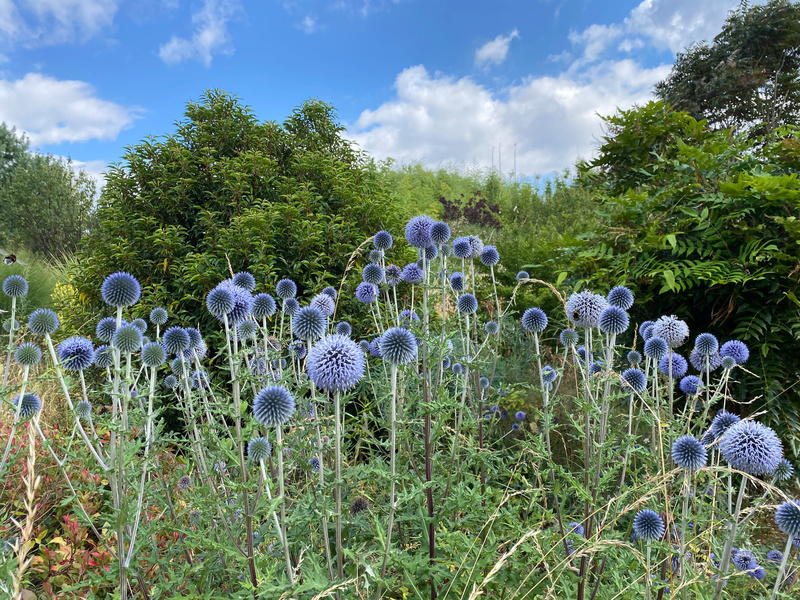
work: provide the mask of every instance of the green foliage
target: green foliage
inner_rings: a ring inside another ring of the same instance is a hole
[[[782,124],[798,124],[800,118],[800,4],[786,0],[771,0],[763,5],[749,5],[745,2],[729,14],[723,28],[710,45],[705,43],[696,44],[679,54],[668,78],[656,86],[656,96],[699,119],[707,119],[713,127],[740,130],[754,126],[754,132],[760,135],[770,132]]]
[[[652,149],[652,161],[645,169],[617,159],[627,153],[642,153],[637,140],[653,138],[642,126],[653,122],[657,130],[679,131],[689,117],[654,104],[630,111],[622,111],[614,117],[613,135],[605,138],[597,159],[582,168],[583,186],[601,196],[603,225],[586,236],[582,244],[570,247],[581,282],[601,282],[607,286],[623,283],[632,286],[648,312],[635,315],[641,320],[673,312],[688,320],[692,332],[711,331],[726,339],[736,338],[748,343],[752,352],[748,367],[755,375],[743,377],[736,396],[748,402],[766,403],[775,426],[796,432],[800,431],[797,410],[800,405],[800,369],[795,358],[800,348],[800,304],[798,291],[800,252],[800,184],[794,167],[799,159],[796,128],[776,129],[774,141],[752,140],[743,135],[735,136],[726,131],[711,131],[693,122],[691,142],[676,135],[659,151]],[[638,183],[623,191],[626,181]]]
[[[64,264],[45,261],[25,252],[17,254],[18,261],[11,265],[0,264],[0,282],[11,275],[21,275],[28,281],[29,290],[27,295],[17,300],[17,307],[18,321],[20,314],[24,316],[35,309],[41,307],[51,308],[53,304],[52,295],[58,289],[60,285],[66,283],[66,273]],[[3,294],[0,294],[0,311],[10,311],[11,299]]]
[[[100,308],[100,283],[114,270],[125,270],[138,277],[151,296],[147,300],[164,306],[180,319],[209,324],[213,320],[203,308],[207,291],[234,272],[247,269],[256,277],[260,291],[269,291],[276,281],[287,276],[300,282],[300,296],[319,292],[324,285],[339,285],[352,251],[376,231],[395,223],[383,182],[367,159],[341,138],[342,129],[331,106],[312,99],[296,110],[282,126],[274,122],[260,122],[238,99],[218,90],[207,92],[198,103],[190,102],[176,132],[162,138],[149,138],[127,150],[122,163],[112,166],[100,202],[100,228],[83,243],[78,263],[72,271],[72,283],[83,303],[64,307],[75,327]]]

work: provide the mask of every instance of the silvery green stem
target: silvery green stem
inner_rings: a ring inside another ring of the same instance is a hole
[[[336,520],[336,541],[337,563],[338,576],[340,580],[344,579],[343,566],[342,522],[342,508],[341,489],[342,467],[341,444],[341,418],[340,391],[334,392],[335,444],[335,482],[334,489]]]
[[[381,578],[385,577],[386,568],[390,549],[394,518],[396,507],[395,490],[396,484],[395,480],[396,474],[396,427],[397,381],[397,365],[392,363],[390,368],[391,374],[391,415],[390,448],[391,479],[390,486],[390,510],[388,520],[383,562],[381,569]]]
[[[279,424],[276,428],[278,472],[279,482],[279,493],[281,501],[280,507],[281,515],[281,523],[282,541],[287,573],[290,585],[294,584],[293,572],[288,545],[286,526],[286,506],[283,455],[282,426]]]
[[[7,443],[2,459],[0,462],[0,475],[2,473],[10,452],[10,449],[14,439],[16,426],[19,421],[19,416],[22,404],[22,398],[24,398],[30,367],[26,365],[23,372],[23,379],[19,396],[20,399],[15,409],[14,416],[9,437]]]
[[[690,485],[690,474],[687,469],[684,476],[684,490],[682,522],[680,544],[680,563],[683,567],[682,577],[685,582],[688,578],[688,564],[685,558],[686,541],[689,507]],[[686,600],[688,591],[688,586],[684,585],[682,591],[682,599]]]
[[[549,421],[549,396],[548,392],[545,388],[543,377],[540,350],[538,332],[533,331],[535,351],[539,376],[540,386],[543,396],[543,402],[544,432],[548,457],[548,459],[552,458],[550,434]],[[499,299],[498,301],[498,311],[499,309]]]
[[[9,337],[7,349],[7,355],[5,369],[3,379],[3,387],[7,386],[11,363],[11,359],[14,349],[15,318],[16,304],[16,296],[11,296],[11,307],[9,325]]]
[[[746,486],[748,480],[744,476],[739,492],[735,510],[730,523],[729,536],[724,548],[720,566],[721,575],[715,586],[715,591],[714,600],[718,600],[722,592],[724,581],[723,577],[727,572],[732,548],[737,529],[739,516]]]
[[[259,463],[262,477],[265,487],[268,499],[272,500],[272,498],[270,486],[266,471],[264,460],[260,460]],[[283,531],[278,518],[276,511],[272,510],[272,514],[275,524],[277,533],[282,546],[284,543]]]
[[[314,415],[319,464],[319,480],[321,493],[323,492],[325,483],[324,472],[325,469],[321,431],[319,416],[319,407],[316,401],[316,386],[313,380],[309,379],[310,383],[311,391],[312,404],[314,408]],[[333,580],[333,574],[332,559],[330,551],[328,520],[330,518],[326,510],[322,517],[322,523],[325,540],[325,549],[326,561],[331,581]],[[310,338],[307,342],[307,352],[310,350],[311,344]],[[368,368],[369,361],[364,361]]]
[[[674,385],[673,370],[673,353],[670,347],[668,355],[668,374],[669,396],[669,409],[668,422],[671,424],[673,420]],[[671,426],[670,429],[670,442],[673,435]]]
[[[793,536],[787,536],[787,541],[774,586],[769,600],[774,600],[782,582],[784,572],[791,552],[793,540]]]
[[[625,456],[623,463],[619,486],[621,490],[623,487],[627,468],[627,464],[630,457],[630,438],[632,434],[632,423],[635,394],[631,392],[629,399],[627,432],[628,440],[626,443],[626,449]]]
[[[648,539],[646,543],[646,600],[650,600],[651,596],[651,577],[650,573],[651,555],[651,541]]]

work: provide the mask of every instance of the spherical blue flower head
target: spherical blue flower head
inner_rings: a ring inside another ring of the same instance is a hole
[[[579,359],[582,364],[586,363],[587,359],[585,346],[580,346],[576,348],[576,353]],[[589,361],[593,361],[593,357],[590,352]]]
[[[783,558],[783,554],[781,551],[772,549],[768,552],[767,557],[767,561],[774,565],[779,565]]]
[[[630,323],[628,314],[621,308],[614,306],[608,306],[601,312],[598,323],[602,332],[610,334],[618,334],[622,333],[628,329]]]
[[[570,319],[577,327],[588,328],[593,328],[599,326],[599,319],[600,315],[607,305],[606,298],[587,290],[581,292],[571,294],[566,304],[567,312]]]
[[[316,456],[312,456],[307,462],[307,463],[310,468],[312,472],[317,473],[319,472],[320,466],[320,462],[318,457]]]
[[[479,381],[479,385],[481,389],[488,389],[490,386],[490,380],[486,377],[480,377]]]
[[[240,272],[235,274],[232,280],[233,284],[246,290],[251,293],[255,290],[256,284],[255,277],[254,279],[253,275],[247,272]]]
[[[326,316],[317,308],[311,306],[307,306],[300,309],[291,319],[291,329],[294,336],[302,340],[312,339],[316,340],[322,337],[327,329],[328,321]]]
[[[526,271],[522,270],[517,273],[516,278],[517,282],[522,281],[530,278],[529,273]]]
[[[600,361],[596,361],[591,363],[589,370],[590,377],[591,376],[602,373],[604,369],[603,363]]]
[[[766,577],[766,570],[762,567],[757,565],[753,571],[749,573],[752,578],[759,580],[764,580]]]
[[[800,536],[800,500],[786,500],[777,509],[775,515],[775,521],[781,531],[785,534],[792,537]]]
[[[452,244],[453,253],[456,258],[466,259],[470,258],[472,251],[472,245],[467,237],[459,237],[454,240]]]
[[[107,317],[100,320],[97,324],[95,333],[99,340],[106,343],[110,342],[116,329],[116,319],[112,317]]]
[[[693,368],[702,373],[705,373],[706,369],[706,359],[708,359],[708,364],[709,372],[713,372],[720,367],[722,363],[722,359],[718,352],[708,355],[704,355],[694,348],[689,355],[689,361]]]
[[[446,244],[442,244],[439,249],[440,253],[446,258],[452,256],[453,252],[452,248],[450,245]]]
[[[293,359],[301,360],[306,357],[307,352],[305,344],[300,340],[295,340],[289,344],[288,350]]]
[[[138,301],[141,295],[141,287],[136,278],[126,272],[117,272],[108,276],[104,281],[101,287],[101,295],[105,303],[114,307],[124,307],[133,305]]]
[[[386,251],[390,249],[393,245],[393,239],[392,235],[388,232],[383,230],[378,232],[374,235],[373,242],[375,249],[382,251]]]
[[[695,350],[702,355],[712,355],[718,353],[719,345],[717,338],[713,334],[707,333],[702,333],[695,338]]]
[[[641,363],[642,359],[642,355],[637,351],[633,350],[627,353],[627,361],[632,365],[637,365]]]
[[[547,365],[542,370],[542,379],[545,384],[552,383],[557,379],[557,373],[551,366]]]
[[[247,448],[248,457],[255,462],[265,461],[269,458],[272,452],[272,447],[270,442],[264,437],[255,437],[249,441]]]
[[[658,319],[653,326],[652,335],[663,338],[672,349],[676,348],[683,344],[689,335],[688,325],[673,315],[668,316],[663,316]]]
[[[29,330],[35,335],[41,336],[52,335],[58,328],[60,324],[58,317],[51,309],[39,308],[32,312],[29,317],[28,324]]]
[[[101,345],[95,349],[95,356],[94,365],[100,368],[104,368],[113,366],[113,349],[107,345]]]
[[[238,338],[242,340],[247,340],[254,339],[256,336],[258,331],[258,327],[255,322],[249,320],[239,323],[236,329]]]
[[[568,328],[561,331],[559,338],[560,343],[566,347],[573,347],[577,344],[579,340],[579,336],[577,332],[572,329]]]
[[[400,312],[399,319],[399,326],[405,328],[409,328],[420,323],[420,319],[419,317],[414,310],[406,309]]]
[[[652,333],[654,325],[650,325],[643,329],[642,334],[642,340],[645,342],[649,340],[649,339],[653,337]]]
[[[173,359],[170,365],[171,370],[174,375],[181,378],[190,374],[191,364],[184,360],[182,361],[180,356]]]
[[[401,327],[393,327],[386,330],[380,338],[379,344],[383,359],[391,364],[399,365],[406,364],[415,360],[417,356],[417,345],[415,335],[405,328]]]
[[[197,328],[184,328],[190,340],[189,346],[187,350],[191,352],[192,351],[197,350],[204,344],[201,333]]]
[[[773,479],[777,481],[786,481],[790,479],[793,475],[794,471],[792,464],[788,460],[784,458],[779,463],[775,470],[770,474]]]
[[[164,308],[160,307],[156,307],[150,312],[149,319],[152,324],[159,325],[163,325],[167,322],[168,318],[168,313]]]
[[[184,328],[175,326],[174,326],[167,329],[163,335],[163,341],[164,347],[169,354],[178,354],[183,352],[189,348],[191,341],[189,335]]]
[[[772,429],[758,422],[752,421],[741,421],[728,428],[721,440],[719,445],[723,456],[732,468],[743,471],[752,475],[760,475],[770,473],[776,468],[782,457],[782,445],[779,438]]]
[[[702,442],[689,435],[685,435],[677,439],[673,444],[671,452],[672,458],[675,464],[680,468],[690,471],[695,472],[704,467],[707,463],[707,452]]]
[[[400,267],[396,265],[388,265],[385,270],[385,280],[388,286],[394,287],[399,284],[402,279],[402,271]]]
[[[451,367],[451,371],[456,375],[460,375],[464,373],[464,368],[462,364],[457,362],[453,363]]]
[[[478,236],[470,235],[466,237],[469,242],[471,247],[471,251],[470,258],[475,259],[479,259],[484,248],[484,245],[482,241]]]
[[[380,335],[372,340],[369,344],[369,352],[373,357],[378,358],[382,358],[382,355],[380,347]]]
[[[362,271],[362,278],[364,282],[373,285],[378,285],[384,282],[385,277],[384,270],[377,264],[370,263],[366,265]]]
[[[338,297],[338,293],[336,289],[335,288],[331,286],[327,286],[322,290],[322,294],[324,294],[328,296],[335,301]]]
[[[462,314],[472,314],[476,312],[478,307],[478,302],[474,295],[467,293],[460,295],[457,301],[457,307],[458,311]]]
[[[124,323],[116,331],[112,338],[112,343],[113,347],[118,349],[123,354],[131,354],[138,351],[142,345],[143,337],[141,331],[136,327],[131,324]]]
[[[720,355],[724,358],[729,356],[735,360],[737,365],[741,365],[747,361],[749,357],[749,350],[743,342],[736,340],[732,340],[723,344],[720,350]]]
[[[659,370],[666,376],[675,379],[680,379],[685,375],[688,369],[688,363],[680,354],[674,353],[672,355],[671,368],[671,375],[670,372],[670,359],[668,355],[661,358],[658,365]]]
[[[401,278],[408,283],[414,284],[418,284],[422,282],[423,278],[423,272],[421,268],[415,263],[410,263],[404,267],[402,273]]]
[[[498,333],[499,329],[497,322],[490,320],[484,324],[484,328],[485,332],[489,335],[494,335]]]
[[[524,421],[526,418],[526,413],[523,411],[517,411],[515,414],[515,418],[519,421]]]
[[[369,262],[375,264],[380,264],[383,253],[379,250],[371,250],[368,255]]]
[[[19,418],[22,420],[32,417],[41,410],[42,406],[41,401],[37,395],[30,393],[32,394],[25,394],[21,402],[19,409]],[[20,402],[20,397],[18,394],[12,401],[15,408]]]
[[[296,314],[300,309],[300,305],[298,301],[294,298],[289,298],[283,301],[283,312],[287,314],[292,315]]]
[[[629,368],[624,371],[621,376],[624,383],[623,385],[623,389],[630,389],[638,393],[642,392],[646,389],[647,383],[645,374],[640,370],[636,368]]]
[[[522,326],[525,331],[540,333],[544,331],[548,323],[548,318],[544,311],[539,308],[528,308],[523,314],[521,321]]]
[[[704,434],[701,441],[705,447],[710,447],[714,443],[716,438],[713,434],[712,430],[709,428]]]
[[[266,387],[259,391],[254,400],[253,405],[253,411],[254,417],[259,424],[265,427],[280,426],[287,422],[295,412],[295,401],[291,394],[286,388],[276,385],[272,385]]]
[[[454,272],[450,277],[450,284],[453,291],[458,293],[462,292],[465,288],[465,283],[466,279],[463,273],[459,272]]]
[[[631,291],[627,288],[623,286],[617,286],[610,290],[607,296],[607,301],[609,305],[620,308],[625,311],[629,310],[632,306],[634,302],[634,297]]]
[[[226,287],[218,286],[213,289],[207,294],[206,301],[206,305],[210,313],[217,318],[221,319],[232,311],[235,305],[235,298],[233,292]]]
[[[348,322],[342,321],[336,325],[335,330],[337,334],[348,336],[352,335],[352,327]]]
[[[57,350],[60,363],[67,371],[81,371],[87,368],[94,362],[95,352],[92,342],[88,339],[83,337],[70,337],[59,344]]]
[[[310,378],[320,389],[328,391],[345,391],[355,386],[364,374],[365,363],[363,354],[355,343],[349,337],[335,334],[325,337],[312,347],[306,362],[306,367]]]
[[[645,330],[646,330],[654,325],[656,323],[653,321],[648,320],[641,323],[638,330],[641,337],[646,340],[645,334]]]
[[[442,361],[441,366],[443,370],[446,370],[450,368],[451,364],[451,360],[450,356],[445,356]]]
[[[486,245],[483,249],[480,255],[481,263],[485,266],[491,266],[496,265],[499,261],[499,253],[494,245]]]
[[[423,259],[423,252],[424,254],[424,259],[429,263],[437,257],[438,253],[438,248],[433,245],[418,249],[418,255],[420,259]]]
[[[222,288],[227,288],[233,294],[234,302],[234,306],[227,315],[229,325],[233,326],[246,320],[250,317],[252,311],[253,299],[252,294],[245,289],[236,285],[229,279],[220,283],[217,287]],[[216,318],[222,320],[221,316]]]
[[[419,248],[423,248],[432,245],[431,233],[431,229],[435,221],[430,217],[426,215],[419,215],[411,219],[406,226],[405,231],[406,240],[413,246]]]
[[[271,362],[272,366],[272,368],[278,370],[282,370],[286,368],[288,364],[286,360],[287,359],[282,358],[280,359],[275,359]]]
[[[22,366],[33,366],[39,363],[42,357],[42,351],[37,345],[29,342],[26,342],[17,347],[14,353],[15,361]]]
[[[5,319],[3,322],[3,330],[6,332],[11,332],[12,326],[11,319]],[[20,326],[19,322],[15,317],[13,324],[13,330],[15,331],[19,330]]]
[[[169,389],[175,389],[178,384],[177,378],[173,375],[167,375],[163,381],[163,385]]]
[[[432,242],[437,245],[445,244],[451,238],[451,231],[448,225],[443,222],[434,222],[430,228],[430,237]]]
[[[277,309],[276,303],[273,297],[267,293],[261,293],[253,296],[253,304],[252,311],[253,317],[259,320],[273,316]]]
[[[17,298],[25,296],[28,292],[29,287],[27,281],[24,277],[15,274],[8,277],[3,281],[2,287],[3,293],[9,297]]]
[[[91,413],[92,409],[91,403],[85,400],[80,400],[75,406],[75,412],[77,417],[83,420],[88,419]]]
[[[731,561],[739,570],[746,571],[757,568],[757,564],[756,559],[752,552],[746,551],[740,551],[731,557]]]
[[[665,525],[659,514],[650,509],[643,509],[637,513],[634,519],[633,529],[639,539],[646,541],[660,540],[663,536],[665,532]]]
[[[313,298],[309,305],[320,310],[326,317],[330,317],[334,314],[336,307],[335,300],[327,294],[321,293]]]
[[[581,523],[575,522],[570,522],[567,526],[567,533],[574,533],[581,537],[585,537],[585,531],[584,527]]]
[[[740,422],[742,420],[736,415],[722,409],[713,419],[711,425],[711,429],[712,433],[716,439],[720,438],[730,427]]]
[[[514,423],[513,423],[511,428],[515,431],[519,430],[520,426],[520,424],[516,422]]]
[[[699,377],[693,375],[689,375],[682,378],[679,383],[679,389],[689,396],[697,395],[703,389],[702,382]]]
[[[140,329],[140,330],[143,334],[146,332],[147,328],[147,323],[144,319],[138,318],[133,320],[131,323],[135,326]]]
[[[668,355],[669,348],[667,342],[662,338],[655,336],[649,338],[644,345],[644,355],[650,359],[659,360]]]
[[[294,298],[297,293],[297,286],[293,280],[289,279],[282,279],[277,283],[276,288],[276,295],[282,300],[286,300],[290,298]]]
[[[375,287],[374,285],[365,282],[361,282],[357,287],[355,292],[355,296],[358,301],[364,304],[370,304],[376,300]]]
[[[366,340],[362,340],[358,343],[360,348],[365,354],[370,352],[370,342]]]
[[[167,356],[164,347],[159,342],[151,342],[144,345],[142,349],[142,363],[149,368],[156,368],[162,365],[166,360]]]

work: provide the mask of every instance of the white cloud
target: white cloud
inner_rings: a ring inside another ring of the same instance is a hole
[[[84,42],[112,25],[121,0],[23,0],[16,2],[12,0],[0,0],[0,40],[8,46],[21,43],[27,46],[36,46],[51,45],[74,41]]]
[[[204,0],[202,7],[191,15],[194,29],[191,39],[174,36],[165,44],[159,48],[159,56],[166,64],[174,64],[187,60],[196,60],[203,63],[206,67],[210,66],[214,56],[221,54],[232,54],[233,50],[228,30],[228,22],[242,9],[239,0]]]
[[[574,45],[583,47],[583,56],[579,60],[579,64],[593,62],[599,58],[612,44],[617,39],[623,34],[623,28],[617,24],[607,25],[593,24],[580,33],[574,31],[570,32],[569,37],[570,42]]]
[[[310,15],[307,15],[302,21],[299,26],[307,34],[312,34],[318,30],[318,27],[316,19]]]
[[[0,120],[18,128],[29,136],[33,146],[87,141],[93,139],[114,140],[120,131],[130,126],[140,109],[123,106],[97,97],[94,89],[87,82],[72,80],[59,80],[36,73],[30,73],[21,79],[15,80],[0,79]]]
[[[507,57],[511,41],[519,36],[518,30],[514,29],[508,36],[499,35],[493,40],[485,44],[478,49],[475,54],[475,66],[481,69],[487,69],[494,65],[498,65],[505,61]]]

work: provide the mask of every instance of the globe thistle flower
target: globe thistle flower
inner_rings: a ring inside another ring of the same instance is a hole
[[[376,358],[382,358],[382,353],[380,347],[380,342],[381,338],[378,336],[372,340],[369,344],[369,351],[372,356]]]
[[[327,318],[334,314],[336,307],[335,300],[329,295],[322,293],[313,298],[309,305],[320,310]]]
[[[469,242],[471,247],[471,251],[470,258],[475,259],[479,259],[484,248],[484,244],[483,243],[478,236],[470,235],[466,237]]]
[[[327,286],[322,290],[322,294],[329,296],[332,300],[336,300],[338,296],[338,294],[335,288],[331,286]]]
[[[693,368],[702,373],[705,373],[706,369],[706,359],[708,359],[708,363],[709,372],[713,372],[721,366],[722,359],[718,352],[708,355],[704,355],[695,347],[691,352],[689,356],[689,361]]]
[[[217,318],[221,319],[232,311],[235,305],[235,299],[232,291],[225,287],[218,286],[211,290],[206,297],[206,305],[210,313]]]
[[[743,342],[736,340],[732,340],[723,344],[720,350],[720,354],[723,358],[730,357],[734,359],[737,365],[741,365],[747,361],[749,357],[749,350]]]
[[[604,368],[602,361],[596,361],[591,363],[589,370],[589,375],[592,376],[599,374],[603,372]]]
[[[119,350],[123,354],[131,354],[141,349],[143,338],[141,331],[131,324],[127,324],[123,323],[115,332],[112,338],[112,343],[113,347]]]
[[[546,384],[551,384],[556,380],[557,376],[557,372],[551,366],[547,365],[542,369],[541,378],[542,376],[542,381]]]
[[[249,441],[247,448],[248,457],[255,462],[265,461],[269,458],[272,452],[272,447],[270,442],[264,437],[255,437]]]
[[[340,392],[345,391],[355,386],[364,374],[365,363],[363,353],[360,352],[356,343],[346,336],[335,334],[324,337],[310,349],[306,364],[308,375],[318,388],[327,391]]]
[[[520,421],[524,421],[526,418],[526,414],[525,412],[520,410],[515,413],[515,416],[516,420]]]
[[[540,333],[547,327],[548,319],[544,311],[539,308],[528,308],[523,314],[521,321],[522,326],[525,331]]]
[[[781,531],[792,538],[800,536],[800,501],[796,500],[786,500],[777,509],[775,515],[775,521]]]
[[[647,326],[642,332],[642,340],[645,342],[649,340],[649,339],[653,337],[652,331],[654,326],[652,325]]]
[[[569,328],[562,330],[559,336],[559,339],[562,345],[566,347],[573,347],[577,344],[579,340],[579,336],[577,332],[572,329]]]
[[[419,248],[423,248],[432,245],[431,229],[435,222],[432,218],[426,215],[419,215],[411,219],[406,226],[405,233],[406,240],[413,246]]]
[[[19,404],[19,417],[22,421],[32,417],[41,410],[42,406],[41,400],[37,395],[30,393],[24,395],[20,405],[20,397],[18,394],[13,400],[13,406],[16,408]]]
[[[451,238],[451,231],[448,225],[443,222],[434,222],[430,228],[430,238],[433,243],[438,246],[446,243]]]
[[[221,282],[217,287],[220,288],[226,288],[232,293],[234,301],[233,307],[227,314],[227,318],[230,325],[235,325],[248,319],[251,315],[253,302],[253,295],[244,288],[234,285],[232,280],[228,279]],[[220,316],[216,318],[223,320]]]
[[[164,386],[169,389],[175,389],[178,384],[178,379],[173,375],[169,375],[164,378],[163,383]]]
[[[707,333],[702,333],[695,338],[695,350],[700,354],[704,356],[713,355],[717,353],[719,348],[719,344],[717,339],[713,334]]]
[[[722,409],[713,419],[711,425],[711,431],[715,439],[719,439],[730,427],[740,422],[742,420],[738,416]]]
[[[490,386],[490,380],[486,377],[480,377],[479,381],[479,385],[481,389],[488,389]]]
[[[646,541],[652,541],[661,539],[665,532],[665,525],[659,514],[650,509],[643,509],[638,512],[634,519],[633,529],[639,539]]]
[[[679,389],[689,396],[697,395],[703,388],[702,382],[699,377],[693,375],[689,375],[682,378],[679,383]]]
[[[480,254],[480,258],[481,262],[484,266],[493,266],[499,262],[499,253],[494,245],[486,245],[482,250]]]
[[[375,301],[376,297],[375,292],[375,287],[371,284],[365,282],[361,282],[357,287],[355,293],[356,299],[360,302],[365,304],[369,304]]]
[[[166,352],[163,346],[157,342],[151,342],[144,345],[142,349],[142,363],[149,368],[155,368],[159,367],[166,362]]]
[[[291,319],[291,329],[294,336],[302,340],[311,339],[315,340],[321,338],[324,334],[328,324],[326,316],[319,309],[312,306],[308,306],[300,309]]]
[[[766,578],[766,572],[764,568],[758,565],[748,574],[752,577],[758,580],[762,580]]]
[[[16,275],[11,275],[4,280],[2,286],[3,293],[7,296],[13,298],[17,298],[25,296],[28,292],[29,287],[27,281],[24,277],[14,274]]]
[[[659,360],[667,356],[669,349],[667,342],[662,338],[655,336],[650,338],[645,342],[644,349],[644,353],[646,357],[655,360]]]
[[[794,470],[792,465],[787,459],[783,458],[778,464],[774,471],[770,474],[773,479],[777,481],[786,481],[790,479],[793,475]]]
[[[242,288],[251,293],[255,290],[256,284],[255,277],[254,279],[253,275],[247,272],[239,272],[234,275],[232,280],[233,284],[237,286]]]
[[[660,359],[658,366],[659,370],[666,376],[675,379],[680,379],[685,375],[688,369],[688,363],[680,354],[672,353],[671,372],[670,374],[670,356],[665,356]]]
[[[456,258],[467,259],[471,257],[472,251],[472,245],[467,237],[458,237],[453,241],[452,246],[453,253]]]
[[[391,364],[400,365],[409,363],[416,359],[417,355],[417,348],[416,337],[409,330],[402,327],[393,327],[386,330],[380,338],[379,344],[383,359]]]
[[[517,422],[516,422],[511,425],[512,430],[516,431],[520,429],[520,424]]]
[[[100,320],[97,325],[95,331],[97,338],[101,341],[106,343],[110,342],[116,329],[116,319],[112,317],[107,317]]]
[[[298,301],[294,298],[289,298],[283,301],[283,312],[290,315],[295,315],[300,309],[300,305]]]
[[[151,323],[157,325],[163,325],[167,322],[168,318],[168,313],[164,308],[160,307],[155,307],[150,313],[149,318]]]
[[[260,390],[256,396],[253,403],[253,411],[254,417],[259,424],[265,427],[276,426],[280,426],[287,422],[295,412],[295,403],[294,399],[288,390],[281,386],[275,385],[271,385]]]
[[[289,344],[288,350],[293,359],[301,360],[306,357],[307,352],[305,344],[300,340],[295,340]]]
[[[402,280],[402,271],[399,266],[395,265],[388,265],[385,270],[385,280],[388,286],[393,287],[397,286]]]
[[[178,480],[178,486],[179,490],[184,491],[189,490],[192,486],[192,478],[187,475],[182,475]]]
[[[570,522],[566,528],[566,533],[574,533],[581,537],[585,537],[585,531],[584,527],[581,523],[577,522]]]
[[[359,342],[359,346],[362,351],[362,352],[366,354],[370,352],[370,342],[366,340],[362,340]]]
[[[70,337],[59,344],[57,351],[60,362],[65,369],[69,371],[81,371],[89,367],[94,361],[95,353],[93,345],[89,339],[82,337]]]
[[[25,342],[16,348],[14,354],[15,361],[20,365],[30,367],[39,363],[42,357],[42,351],[37,345],[29,342]]]
[[[420,319],[419,317],[414,310],[406,309],[400,312],[399,321],[400,327],[409,328],[420,323]]]
[[[75,406],[75,411],[76,415],[79,419],[84,420],[88,419],[92,411],[92,407],[89,401],[85,400],[80,400]]]
[[[529,279],[530,277],[528,272],[523,270],[522,270],[517,273],[516,278],[518,282]]]
[[[641,394],[646,389],[647,383],[645,374],[640,370],[636,368],[629,368],[624,371],[621,376],[623,382],[623,389],[629,389]]]
[[[704,434],[701,440],[702,444],[706,447],[710,447],[714,443],[716,439],[710,427]]]
[[[423,278],[423,273],[420,267],[415,263],[411,263],[405,266],[402,272],[401,278],[408,283],[413,284],[418,284],[422,282]]]
[[[58,328],[60,324],[58,317],[51,309],[40,308],[33,311],[29,316],[28,325],[30,331],[35,335],[41,336],[52,335]]]
[[[644,340],[645,338],[645,330],[646,330],[651,327],[655,324],[655,322],[650,320],[646,320],[639,325],[639,334]]]
[[[781,563],[783,558],[783,554],[781,551],[773,549],[768,552],[767,557],[767,561],[772,564],[777,566]]]
[[[442,255],[443,256],[447,258],[451,256],[452,256],[453,252],[452,247],[449,245],[445,243],[446,244],[441,244],[439,249]]]
[[[731,561],[739,570],[746,571],[752,570],[758,567],[755,556],[749,551],[740,551],[731,556]]]
[[[282,300],[287,300],[296,296],[297,292],[297,286],[293,280],[289,279],[281,279],[276,285],[276,295]]]
[[[689,334],[688,324],[674,316],[670,316],[663,316],[658,319],[653,326],[652,335],[663,338],[667,343],[671,349],[681,346],[685,341]]]
[[[354,517],[360,513],[369,510],[370,506],[369,502],[364,498],[359,496],[354,499],[351,505],[350,510],[351,516]]]
[[[105,368],[113,366],[113,349],[108,345],[102,345],[96,348],[95,353],[94,364],[100,368]]]
[[[581,292],[571,294],[566,304],[567,312],[570,319],[577,327],[588,328],[593,328],[599,326],[599,319],[600,315],[607,305],[606,298],[587,290]]]
[[[267,293],[259,293],[253,297],[252,314],[255,319],[260,320],[271,317],[273,316],[277,309],[276,303],[273,297]]]
[[[189,337],[190,343],[187,350],[190,352],[196,352],[199,358],[203,357],[205,353],[205,350],[203,350],[201,355],[201,349],[205,348],[205,344],[202,338],[202,336],[199,330],[190,326],[189,328],[184,328]]]
[[[369,252],[368,257],[369,262],[375,264],[379,264],[384,254],[379,250],[374,249]]]
[[[364,282],[373,285],[377,285],[382,284],[385,278],[384,270],[377,264],[370,263],[366,265],[362,271],[362,278]]]
[[[244,321],[238,324],[236,328],[236,332],[239,339],[244,340],[254,339],[256,336],[258,331],[258,327],[255,322],[247,320],[249,321]]]
[[[282,358],[278,359],[273,359],[271,363],[273,369],[280,370],[282,370],[286,368],[288,364],[287,360],[285,358]]]
[[[342,321],[336,324],[335,330],[337,334],[348,336],[352,335],[352,328],[350,324],[346,321]]]
[[[139,318],[132,320],[131,324],[137,327],[143,334],[146,332],[147,328],[147,322],[143,319]]]
[[[438,254],[438,249],[436,245],[432,245],[424,248],[419,248],[418,255],[420,259],[429,262],[435,259]]]
[[[171,354],[178,354],[183,352],[189,348],[190,344],[190,338],[188,333],[182,327],[172,326],[165,331],[163,335],[163,344],[166,351]]]
[[[445,356],[442,361],[441,364],[442,369],[445,370],[449,369],[451,365],[451,360],[450,356]]]
[[[464,368],[462,364],[457,362],[453,364],[452,363],[451,370],[455,375],[460,375],[464,373]]]
[[[627,330],[629,325],[629,317],[625,310],[616,306],[611,305],[606,307],[600,314],[598,322],[600,328],[602,332],[610,334],[620,334]]]
[[[707,462],[707,452],[702,442],[689,435],[684,435],[676,440],[673,444],[671,452],[672,458],[675,464],[680,468],[690,471],[695,472],[705,466]]]
[[[190,364],[182,360],[180,356],[173,359],[170,365],[173,374],[177,377],[181,378],[190,376]]]
[[[390,249],[393,244],[393,239],[390,233],[386,231],[380,231],[375,234],[373,241],[374,248],[380,251],[386,251]]]
[[[760,475],[770,473],[775,470],[781,459],[783,451],[780,440],[773,430],[755,421],[741,421],[728,428],[720,443],[720,449],[723,456],[732,468],[754,475]]]
[[[478,307],[478,302],[474,295],[467,293],[460,295],[457,301],[457,308],[460,313],[465,315],[472,314],[476,312]]]
[[[494,335],[498,333],[499,329],[497,322],[491,320],[484,323],[484,328],[485,332],[489,335]]]
[[[454,272],[450,277],[450,284],[453,291],[458,293],[462,292],[465,288],[465,277],[463,273],[459,272]]]
[[[101,296],[105,303],[114,307],[125,307],[133,305],[138,301],[141,295],[141,287],[136,278],[126,272],[117,272],[110,275],[106,278],[101,286]]]
[[[587,359],[585,346],[580,346],[576,348],[576,353],[581,363],[587,362]],[[588,360],[591,361],[593,360],[593,356],[590,352]]]
[[[12,321],[10,318],[3,321],[3,330],[9,334],[12,330],[12,325],[14,331],[20,330],[20,322],[16,318]]]
[[[634,302],[634,297],[631,291],[627,287],[621,286],[617,286],[610,290],[607,296],[607,301],[609,305],[619,308],[625,311],[629,310],[632,306]]]
[[[642,355],[637,351],[633,350],[627,353],[627,362],[634,366],[640,364],[642,360]]]

